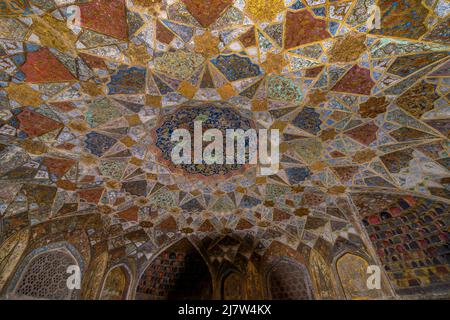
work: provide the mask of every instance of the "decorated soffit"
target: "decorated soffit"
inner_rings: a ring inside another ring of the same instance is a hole
[[[109,227],[110,249],[123,248],[128,255],[148,255],[157,247],[189,234],[202,238],[210,233],[230,230],[259,239],[255,251],[261,253],[275,239],[296,248],[301,243],[313,247],[318,240],[333,243],[340,239],[355,241],[356,233],[339,201],[357,192],[403,193],[448,202],[450,197],[449,116],[450,67],[448,30],[450,6],[446,0],[417,1],[357,0],[352,1],[298,0],[94,0],[90,1],[28,0],[22,13],[5,9],[0,18],[0,212],[6,235],[26,226],[97,211]],[[167,146],[161,134],[197,116],[209,118],[211,127],[220,118],[224,127],[280,129],[280,172],[271,176],[259,176],[257,166],[211,167],[188,166],[175,168],[167,160]],[[368,29],[369,8],[375,4],[379,7],[381,19],[380,28]],[[99,240],[90,233],[92,242]]]

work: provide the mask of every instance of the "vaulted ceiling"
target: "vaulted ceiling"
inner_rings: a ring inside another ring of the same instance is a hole
[[[72,242],[86,242],[91,249],[109,251],[111,264],[131,258],[143,263],[165,247],[185,237],[199,243],[218,241],[230,233],[237,245],[245,243],[246,256],[262,256],[275,241],[293,249],[307,247],[332,260],[332,253],[342,244],[364,251],[383,264],[399,292],[415,286],[411,273],[394,276],[398,260],[393,259],[410,241],[429,239],[427,246],[410,250],[423,253],[433,246],[437,258],[428,265],[447,268],[435,283],[448,283],[448,238],[450,191],[449,154],[450,72],[448,27],[450,8],[446,0],[376,0],[333,1],[321,0],[95,0],[89,1],[29,0],[21,12],[10,8],[0,14],[0,243],[29,227],[34,233],[33,246],[55,240],[51,234],[70,230],[81,224],[84,235],[72,235]],[[261,176],[258,164],[235,167],[195,165],[175,166],[168,161],[167,132],[200,116],[222,129],[248,126],[280,130],[280,170],[272,176]],[[427,234],[415,234],[414,228],[404,231],[402,240],[388,241],[396,235],[396,218],[438,228]],[[368,31],[371,5],[376,4],[381,17],[380,26]],[[214,246],[204,249],[212,259],[230,260],[228,251],[216,253]],[[405,270],[415,270],[411,261],[402,256]],[[426,219],[419,212],[436,212]]]

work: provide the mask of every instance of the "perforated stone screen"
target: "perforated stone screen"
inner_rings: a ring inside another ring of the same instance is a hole
[[[67,272],[67,268],[71,265],[77,265],[76,261],[68,254],[60,251],[52,251],[41,254],[30,261],[29,265],[27,266],[17,287],[15,293],[19,297],[25,298],[48,299],[57,300],[74,298],[77,294],[72,294],[72,290],[69,289],[67,285],[67,278],[71,275]]]

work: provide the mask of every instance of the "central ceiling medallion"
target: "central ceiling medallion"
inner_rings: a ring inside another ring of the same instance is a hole
[[[254,128],[253,121],[240,113],[231,107],[222,103],[207,103],[193,106],[186,105],[163,117],[153,134],[155,145],[163,163],[164,163],[173,171],[177,171],[184,172],[190,175],[210,177],[219,175],[227,177],[235,173],[240,173],[248,165],[239,163],[229,164],[225,163],[221,164],[207,164],[204,159],[201,164],[192,162],[191,164],[175,164],[172,160],[172,152],[178,141],[172,141],[172,135],[176,130],[183,129],[188,130],[193,140],[199,138],[194,136],[194,123],[202,122],[202,134],[211,129],[219,130],[225,138],[227,129],[241,129],[245,131]],[[202,141],[203,149],[212,142]],[[226,150],[226,139],[223,139],[223,150]],[[191,154],[194,155],[194,142],[191,146],[192,151]],[[246,148],[246,158],[248,155],[248,148]]]

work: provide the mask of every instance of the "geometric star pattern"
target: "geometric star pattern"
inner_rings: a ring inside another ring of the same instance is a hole
[[[395,219],[396,207],[404,214],[421,205],[431,210],[447,212],[450,201],[449,111],[450,73],[448,26],[449,7],[442,0],[418,1],[376,1],[381,13],[381,29],[368,30],[369,8],[375,1],[273,0],[269,6],[258,0],[121,0],[63,1],[30,1],[26,12],[5,12],[0,18],[0,243],[27,227],[44,233],[54,221],[63,221],[62,230],[76,220],[86,229],[85,241],[98,252],[109,252],[109,265],[133,258],[141,267],[163,248],[186,237],[195,243],[214,242],[232,231],[242,250],[246,238],[252,238],[251,254],[264,257],[277,242],[297,251],[304,247],[324,255],[343,243],[365,249],[375,259],[380,259],[397,293],[410,294],[405,288],[417,286],[408,272],[394,281],[394,262],[389,259],[375,227]],[[195,175],[170,165],[157,146],[158,132],[165,120],[187,108],[201,116],[203,107],[214,118],[220,109],[228,109],[258,129],[280,129],[280,170],[272,176],[259,176],[259,165],[248,165],[226,174],[219,170],[202,175],[198,167]],[[217,245],[205,247],[214,261],[236,262],[232,251],[216,255]],[[436,281],[447,282],[449,270],[446,262],[432,262],[444,275]],[[440,241],[448,244],[448,222],[429,218],[443,223]],[[73,20],[70,5],[80,8],[80,21]]]

